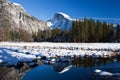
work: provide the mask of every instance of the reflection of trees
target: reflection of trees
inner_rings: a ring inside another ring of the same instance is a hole
[[[75,67],[85,67],[83,68],[92,67],[90,68],[94,67],[95,63],[95,61],[93,57],[89,57],[87,58],[78,58],[73,60],[72,62]]]
[[[116,59],[117,57],[117,62],[120,62],[120,54],[117,54]]]
[[[102,65],[106,65],[114,62],[114,59],[117,59],[117,61],[120,61],[120,55],[116,55],[118,56],[108,57],[104,58],[100,57],[96,59],[90,56],[90,57],[81,58],[77,58],[72,61],[72,64],[76,67],[81,67],[88,68],[92,68],[96,66],[100,67]]]
[[[27,71],[30,69],[28,65],[27,64],[23,64],[25,65],[21,68],[9,67],[10,68],[6,67],[0,67],[0,80],[22,80],[22,78],[26,72]]]
[[[88,68],[92,68],[96,66],[99,67],[103,65],[106,65],[114,62],[115,58],[119,63],[120,59],[120,54],[115,55],[117,56],[102,58],[104,57],[95,58],[91,56],[87,56],[83,58],[80,57],[74,58],[75,59],[71,62],[73,63],[67,62],[59,62],[52,64],[51,65],[54,71],[56,72],[60,72],[66,68],[64,67],[70,66],[68,65],[73,65],[73,67],[84,67],[85,69]]]

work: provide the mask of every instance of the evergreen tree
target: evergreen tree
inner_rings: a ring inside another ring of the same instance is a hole
[[[102,42],[103,40],[103,24],[98,20],[96,21],[95,32],[95,42]]]
[[[105,22],[103,22],[103,42],[106,42],[107,40],[107,31],[108,33],[107,28],[107,23]]]
[[[117,25],[117,28],[115,36],[115,41],[120,42],[120,25]]]
[[[108,34],[107,37],[108,35],[107,39],[109,40],[106,41],[111,42],[112,42],[114,37],[114,31],[113,24],[109,24],[108,27]]]
[[[89,31],[89,27],[87,18],[84,18],[84,25],[85,37],[85,42],[88,42],[89,33],[88,33]]]
[[[95,23],[93,19],[90,19],[89,24],[89,42],[95,42]]]

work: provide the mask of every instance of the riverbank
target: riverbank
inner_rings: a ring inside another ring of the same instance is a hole
[[[120,54],[120,43],[50,43],[46,42],[40,43],[26,43],[22,42],[18,43],[12,42],[1,42],[0,45],[0,63],[6,63],[10,65],[12,64],[13,66],[13,64],[15,65],[19,62],[31,62],[37,59],[37,60],[41,59],[46,63],[58,61],[68,61],[72,58],[80,57],[84,58],[85,57],[91,57],[96,58],[103,57],[103,58],[115,56]]]

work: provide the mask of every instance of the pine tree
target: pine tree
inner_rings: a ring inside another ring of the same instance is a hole
[[[107,37],[108,35],[107,40],[108,38],[107,42],[112,42],[113,41],[114,33],[114,29],[113,24],[110,24],[106,27],[108,27],[107,31],[108,29]]]
[[[84,18],[84,26],[85,30],[84,28],[85,34],[85,42],[88,42],[89,33],[88,33],[89,31],[89,27],[87,18]]]
[[[120,25],[117,25],[117,28],[115,36],[115,40],[118,42],[120,42]]]
[[[98,19],[96,22],[95,31],[95,42],[102,42],[103,40],[103,26],[102,21],[101,23]]]
[[[42,41],[43,37],[43,32],[40,30],[38,30],[37,35],[37,41]]]
[[[71,40],[72,42],[76,42],[76,30],[75,32],[76,28],[76,21],[73,21],[71,30],[70,34],[71,32]]]
[[[94,42],[95,38],[95,23],[93,19],[90,19],[89,24],[89,42]]]
[[[106,42],[107,40],[107,32],[108,34],[107,27],[107,23],[105,22],[103,22],[103,42]]]

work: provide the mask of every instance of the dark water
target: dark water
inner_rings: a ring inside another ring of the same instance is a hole
[[[105,71],[107,71],[113,73],[120,73],[120,63],[119,61],[112,58],[100,59],[94,60],[96,59],[89,58],[87,59],[77,59],[71,62],[59,62],[52,64],[43,64],[27,72],[24,76],[22,80],[120,80],[120,77],[103,77],[95,74],[94,71],[95,69],[99,69]]]

